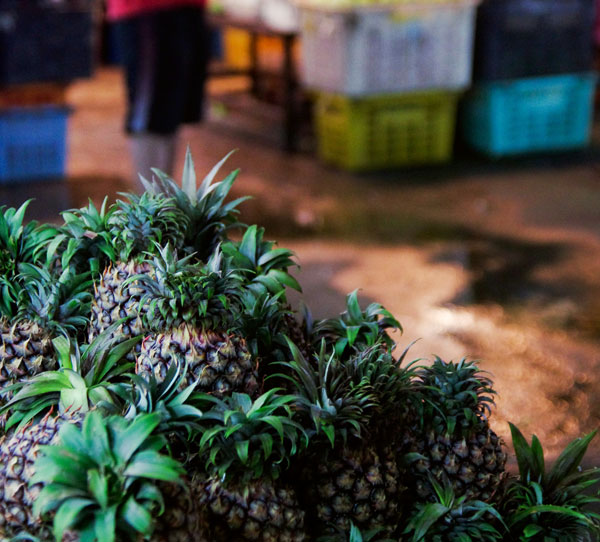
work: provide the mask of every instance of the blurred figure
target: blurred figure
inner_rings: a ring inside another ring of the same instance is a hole
[[[138,173],[149,179],[152,174],[149,168],[156,167],[172,176],[176,149],[177,132],[181,124],[198,122],[202,119],[204,88],[210,43],[205,22],[205,0],[107,0],[107,18],[110,23],[119,61],[124,69],[127,88],[127,109],[125,128],[130,137],[130,145],[137,186],[141,188]]]

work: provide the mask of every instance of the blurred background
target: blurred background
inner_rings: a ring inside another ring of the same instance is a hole
[[[571,439],[599,426],[600,410],[600,130],[596,113],[600,26],[595,0],[375,1],[330,0],[294,2],[283,0],[223,0],[208,3],[211,51],[204,122],[182,129],[173,175],[179,179],[186,145],[191,148],[199,177],[232,149],[237,149],[224,168],[242,170],[232,196],[253,195],[242,207],[242,221],[264,225],[268,237],[296,251],[304,300],[316,317],[334,316],[345,308],[345,295],[358,288],[360,303],[381,302],[403,323],[404,333],[396,337],[400,351],[416,339],[409,357],[475,358],[493,375],[499,395],[492,425],[510,443],[507,421],[515,422],[527,436],[537,433],[552,459]],[[126,100],[123,71],[103,3],[84,0],[0,0],[0,205],[17,206],[32,197],[28,219],[59,221],[60,212],[136,188],[123,122]],[[600,443],[593,441],[588,461],[600,465]]]

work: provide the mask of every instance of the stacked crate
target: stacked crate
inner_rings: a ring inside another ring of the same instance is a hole
[[[593,97],[596,81],[595,75],[590,71],[593,63],[593,35],[595,15],[595,0],[484,0],[478,9],[474,70],[474,86],[462,104],[461,123],[464,140],[473,148],[493,157],[541,151],[570,149],[585,146],[589,141],[593,111]]]
[[[73,79],[90,76],[92,69],[92,3],[88,0],[0,0],[0,184],[36,179],[63,177],[65,172],[67,119],[69,110],[65,98],[67,84]]]
[[[301,27],[303,70],[302,79],[307,88],[316,91],[315,111],[318,152],[323,161],[348,170],[370,170],[447,161],[452,155],[457,100],[460,92],[470,85],[474,34],[475,4],[469,1],[450,2],[421,0],[411,3],[392,1],[374,4],[350,5],[338,2],[335,7],[324,7],[312,1],[301,4]]]

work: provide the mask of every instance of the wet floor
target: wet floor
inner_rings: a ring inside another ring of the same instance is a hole
[[[600,137],[595,136],[593,146],[585,151],[492,162],[460,150],[452,165],[376,174],[351,175],[322,165],[315,158],[309,132],[302,141],[303,152],[291,155],[279,151],[279,123],[271,113],[261,118],[261,108],[233,113],[218,97],[223,88],[213,86],[212,111],[204,126],[184,129],[182,140],[191,146],[199,173],[206,172],[232,148],[238,149],[225,168],[242,168],[232,194],[254,196],[242,206],[242,220],[266,226],[267,236],[294,250],[301,267],[296,274],[303,286],[305,300],[316,317],[332,316],[344,309],[345,295],[359,287],[361,303],[380,302],[395,314],[405,329],[396,339],[402,349],[416,338],[411,357],[475,358],[493,375],[499,394],[493,424],[497,432],[510,441],[507,420],[516,423],[526,435],[536,432],[552,458],[572,439],[599,426],[600,413]],[[83,206],[90,197],[98,204],[107,193],[111,199],[133,186],[126,141],[120,127],[123,110],[122,82],[116,69],[101,70],[94,79],[73,84],[68,93],[73,110],[69,127],[68,179],[0,187],[0,204],[16,205],[33,196],[30,218],[57,220],[61,209]],[[600,464],[600,437],[592,445],[591,463]],[[179,151],[177,177],[183,160],[184,146]]]

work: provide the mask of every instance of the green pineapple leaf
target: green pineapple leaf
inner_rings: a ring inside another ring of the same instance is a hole
[[[431,475],[428,480],[432,486],[435,499],[431,502],[420,502],[416,503],[403,534],[412,535],[407,541],[414,542],[439,541],[450,542],[494,542],[504,540],[507,528],[500,514],[491,504],[478,500],[467,500],[466,496],[456,497],[450,483],[445,479],[442,485]]]
[[[126,356],[143,337],[137,337],[123,341],[118,337],[111,336],[113,332],[122,322],[117,321],[94,339],[91,344],[81,347],[76,340],[59,337],[53,340],[53,344],[57,352],[59,366],[58,370],[42,372],[26,380],[5,388],[4,392],[14,393],[13,397],[0,408],[0,415],[4,412],[12,413],[7,422],[7,428],[17,425],[21,428],[32,419],[50,408],[58,406],[61,412],[77,410],[83,412],[106,403],[113,404],[116,399],[111,386],[123,378],[122,376],[133,368],[133,363],[126,361]]]
[[[584,457],[590,442],[597,435],[597,429],[582,438],[574,440],[565,448],[551,468],[547,476],[546,484],[548,491],[553,491],[559,487],[562,482],[572,475],[578,472],[580,464]]]
[[[186,233],[190,225],[188,216],[177,206],[177,202],[172,198],[159,193],[155,194],[146,192],[140,196],[133,194],[124,194],[128,200],[117,200],[114,210],[108,220],[109,233],[116,256],[121,261],[127,261],[136,258],[145,258],[148,252],[155,253],[156,247],[169,244],[177,249],[183,246]]]
[[[534,542],[544,542],[548,540],[577,540],[593,542],[600,534],[600,516],[592,510],[600,504],[600,498],[597,492],[592,492],[591,488],[600,482],[600,470],[596,469],[581,470],[580,464],[589,444],[597,432],[591,433],[570,443],[561,454],[549,471],[545,471],[542,448],[537,437],[533,436],[531,447],[516,426],[510,424],[511,431],[520,474],[519,478],[510,482],[501,504],[501,508],[514,540]]]
[[[295,400],[294,395],[277,395],[280,390],[273,388],[253,401],[247,394],[236,393],[221,399],[204,394],[199,394],[198,399],[206,403],[201,421],[198,441],[200,458],[204,459],[207,471],[222,476],[228,475],[231,471],[236,471],[247,481],[263,476],[276,478],[289,464],[290,458],[298,453],[299,449],[306,446],[308,437],[300,424],[294,419],[292,405]]]
[[[349,437],[358,438],[367,427],[379,404],[376,389],[373,383],[361,373],[361,364],[346,363],[332,353],[328,353],[324,341],[313,365],[303,356],[296,345],[288,339],[288,344],[293,360],[278,363],[288,372],[275,374],[270,378],[281,378],[291,383],[295,390],[297,401],[296,407],[302,418],[304,427],[313,426],[311,438],[317,438],[322,434],[334,446],[339,437],[345,443]]]
[[[34,514],[44,515],[54,511],[53,532],[57,540],[61,540],[66,530],[78,532],[83,541],[89,536],[101,541],[131,540],[151,535],[154,525],[153,518],[164,510],[164,503],[157,485],[159,481],[181,483],[183,469],[177,461],[161,453],[165,441],[151,434],[161,420],[158,415],[142,414],[130,422],[114,415],[104,419],[97,410],[86,414],[80,430],[73,424],[66,424],[60,429],[58,442],[51,446],[43,446],[35,464],[35,473],[30,484],[44,484],[34,505]],[[64,474],[66,464],[72,474]]]
[[[109,223],[112,214],[116,209],[115,205],[107,208],[108,198],[105,197],[99,210],[90,199],[88,206],[78,209],[72,209],[61,213],[64,222],[48,245],[46,253],[46,260],[50,265],[60,253],[60,265],[63,270],[72,266],[80,272],[88,270],[97,275],[109,262],[116,261],[117,257],[112,241]]]
[[[41,263],[43,253],[47,245],[57,233],[56,228],[50,225],[41,225],[34,221],[24,222],[26,211],[32,200],[27,200],[17,209],[0,206],[0,276],[11,278],[15,276],[21,263]]]
[[[358,300],[358,289],[348,294],[346,301],[347,309],[337,318],[321,320],[314,323],[312,334],[313,343],[319,344],[324,338],[328,348],[333,349],[338,357],[347,357],[366,348],[376,345],[391,351],[395,346],[394,342],[385,330],[392,328],[403,332],[400,324],[391,313],[378,303],[372,303],[363,311],[360,307]]]
[[[225,240],[227,232],[231,229],[239,226],[236,219],[238,205],[249,198],[244,197],[225,203],[226,198],[238,174],[239,169],[226,176],[222,181],[214,182],[219,170],[232,153],[227,154],[221,161],[214,166],[198,187],[191,151],[187,148],[181,187],[165,173],[157,169],[152,170],[156,177],[150,182],[142,177],[142,181],[148,193],[154,195],[163,194],[174,199],[178,207],[188,218],[190,225],[186,232],[185,241],[187,251],[195,253],[197,258],[203,261],[207,260],[221,242]]]
[[[288,287],[301,292],[301,288],[297,280],[287,271],[290,267],[297,266],[293,259],[294,255],[291,250],[283,248],[275,248],[275,242],[264,240],[264,228],[253,225],[247,228],[240,242],[226,242],[220,248],[228,261],[226,265],[233,270],[237,270],[251,288],[254,283],[262,284],[271,294],[276,294]]]

